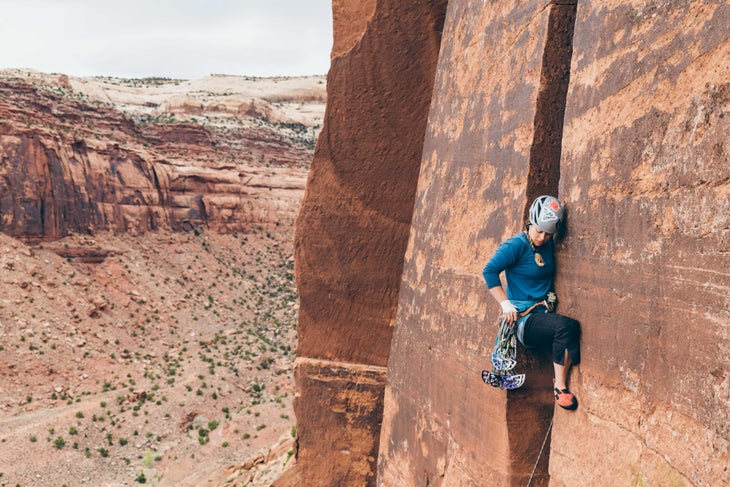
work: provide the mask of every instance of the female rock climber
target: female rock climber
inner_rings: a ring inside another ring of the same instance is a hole
[[[554,365],[554,394],[557,404],[564,409],[573,410],[579,405],[567,385],[568,373],[571,365],[580,363],[579,339],[580,326],[578,321],[554,312],[554,301],[553,283],[555,271],[554,244],[552,237],[563,223],[564,209],[560,201],[551,196],[540,196],[534,200],[529,211],[529,219],[525,231],[503,242],[482,270],[490,293],[500,305],[506,321],[516,327],[515,333],[519,341],[527,348],[551,347]],[[506,291],[502,286],[499,275],[504,271],[506,281]]]

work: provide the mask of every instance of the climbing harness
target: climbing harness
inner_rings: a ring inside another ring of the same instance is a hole
[[[523,317],[530,313],[536,308],[541,306],[546,308],[547,312],[553,312],[557,303],[557,296],[555,292],[549,291],[543,300],[533,304],[528,308],[521,312],[520,311],[519,317]]]
[[[516,389],[523,385],[525,381],[525,374],[511,374],[516,365],[517,339],[515,333],[515,324],[508,323],[504,315],[500,315],[499,326],[491,357],[492,369],[480,371],[483,382],[497,388],[509,390]],[[551,291],[547,295],[544,300],[535,303],[520,313],[518,317],[523,317],[529,314],[536,308],[542,306],[552,313],[558,298],[555,293]]]

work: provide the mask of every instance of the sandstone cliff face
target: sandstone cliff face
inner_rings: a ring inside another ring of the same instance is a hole
[[[501,2],[498,8],[467,2],[452,1],[449,5],[426,139],[423,160],[388,370],[379,464],[381,485],[526,485],[552,417],[550,362],[543,357],[521,358],[520,368],[529,375],[526,386],[508,394],[481,384],[479,371],[487,367],[495,330],[496,312],[480,272],[499,242],[522,230],[523,212],[529,193],[557,192],[561,117],[570,60],[570,41],[575,5],[554,5],[550,2]],[[533,481],[536,486],[546,481],[548,460],[546,453]],[[481,57],[487,46],[494,56]]]
[[[473,2],[450,0],[445,22],[400,288],[389,283],[400,266],[397,256],[381,259],[380,290],[398,291],[394,333],[370,334],[367,342],[348,327],[376,316],[393,317],[393,308],[366,301],[371,281],[349,277],[370,258],[399,252],[402,240],[373,226],[371,212],[343,210],[353,187],[366,192],[390,182],[377,157],[356,159],[344,170],[327,153],[320,163],[328,169],[311,173],[306,198],[318,208],[317,226],[298,227],[298,268],[303,310],[299,340],[308,355],[330,360],[355,356],[363,342],[380,357],[389,353],[384,401],[367,408],[357,401],[358,417],[373,421],[383,407],[378,458],[379,485],[525,485],[530,478],[551,420],[554,425],[531,485],[598,485],[635,484],[722,485],[729,482],[730,410],[728,263],[730,168],[726,147],[730,85],[730,8],[722,2]],[[479,272],[500,241],[520,230],[525,206],[540,193],[555,193],[569,205],[569,232],[559,251],[560,269],[557,282],[561,311],[582,321],[583,362],[573,373],[571,386],[581,402],[577,412],[553,411],[549,359],[532,355],[520,357],[529,382],[519,391],[505,393],[481,384],[479,376],[492,346],[496,310]],[[377,118],[383,108],[370,90],[355,113],[348,101],[331,99],[321,146],[365,155],[370,131],[362,129],[357,139],[332,130],[344,112],[358,128]],[[344,472],[328,464],[334,450],[331,431],[317,439],[310,429],[306,447],[326,452],[320,460],[302,451],[299,467]],[[333,412],[331,398],[357,387],[342,375],[318,404]],[[335,425],[337,421],[314,423],[299,404],[299,427]],[[355,83],[355,79],[331,77],[330,94]],[[316,236],[325,252],[317,267],[313,245],[302,245]],[[355,73],[362,60],[350,54],[348,68]],[[382,214],[398,202],[384,194]],[[324,475],[320,485],[339,485],[331,476]],[[301,396],[314,390],[300,379]],[[380,58],[397,57],[394,51],[381,50]],[[402,30],[382,31],[380,35],[397,37]],[[395,79],[404,80],[410,73],[398,71]],[[388,12],[398,19],[402,10]]]
[[[730,91],[730,6],[725,2],[674,2],[646,2],[636,6],[579,4],[561,164],[560,192],[571,210],[569,239],[566,243],[559,283],[568,308],[584,322],[583,347],[586,359],[575,383],[584,405],[580,413],[557,423],[552,449],[551,480],[561,486],[576,476],[602,482],[601,476],[613,471],[614,478],[651,484],[722,485],[730,483],[730,364],[727,351],[730,346],[730,158],[728,150]],[[581,438],[593,448],[582,448],[567,438]]]
[[[233,232],[276,223],[292,224],[302,195],[309,151],[306,146],[294,143],[282,133],[265,126],[233,126],[218,130],[196,123],[175,120],[175,112],[167,112],[152,119],[148,115],[135,124],[129,116],[79,91],[31,84],[22,76],[4,76],[0,86],[0,230],[11,235],[34,240],[53,240],[72,233],[89,233],[106,230],[137,233],[160,228],[183,230],[201,226],[215,231]]]
[[[405,5],[398,1],[358,2],[335,2],[335,54],[328,77],[328,102],[324,128],[318,141],[296,227],[295,252],[300,308],[298,329],[297,380],[300,395],[295,404],[298,423],[300,476],[295,485],[374,485],[382,394],[402,264],[408,235],[445,4],[444,0]]]

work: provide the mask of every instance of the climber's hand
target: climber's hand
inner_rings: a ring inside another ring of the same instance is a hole
[[[518,312],[514,305],[508,300],[500,301],[500,305],[502,309],[502,314],[507,322],[511,324],[515,323],[518,318]]]

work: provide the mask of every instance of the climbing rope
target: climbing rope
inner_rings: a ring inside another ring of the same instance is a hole
[[[542,445],[535,464],[531,475],[526,486],[530,487],[532,481],[534,476],[542,454],[548,437],[550,433],[553,422],[552,417],[548,428]]]

